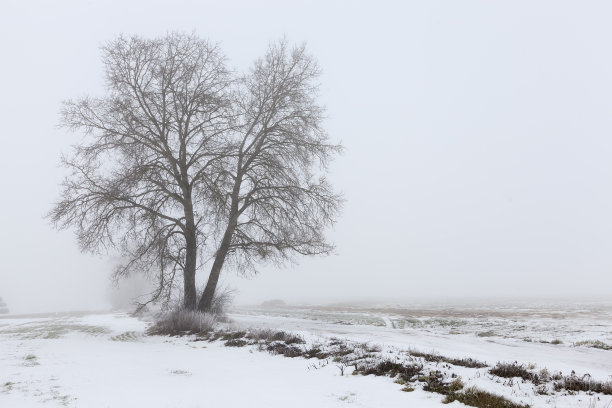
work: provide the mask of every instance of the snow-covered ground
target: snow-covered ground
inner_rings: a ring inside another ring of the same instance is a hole
[[[350,369],[342,376],[336,364],[323,364],[319,361],[270,355],[253,347],[233,348],[225,347],[222,342],[202,342],[190,337],[144,336],[146,322],[121,313],[73,314],[23,317],[11,316],[0,318],[0,407],[156,407],[206,407],[215,406],[238,407],[339,407],[348,405],[364,407],[421,407],[464,406],[457,402],[443,406],[442,396],[417,389],[413,392],[400,392],[401,386],[386,377],[350,375]],[[383,349],[413,349],[455,357],[473,357],[493,365],[498,361],[518,361],[567,373],[574,369],[580,375],[587,373],[601,380],[609,379],[612,372],[612,351],[572,345],[577,341],[591,339],[610,344],[612,321],[607,314],[567,313],[563,319],[529,313],[491,313],[479,316],[465,310],[451,318],[444,312],[377,309],[355,310],[320,308],[294,308],[276,309],[236,308],[230,316],[236,327],[278,328],[301,333],[310,343],[334,336],[380,344]],[[474,385],[536,407],[608,407],[612,402],[612,396],[566,395],[536,396],[528,384],[517,382],[511,385],[488,374],[486,369],[457,368],[466,385]],[[562,340],[562,344],[539,343],[554,339]],[[529,341],[525,341],[524,331],[530,332]],[[507,323],[491,325],[493,320]],[[455,322],[440,323],[447,318]],[[560,327],[573,328],[564,332]]]
[[[491,364],[515,361],[569,374],[573,370],[580,375],[587,374],[601,380],[609,380],[612,375],[612,351],[575,345],[580,342],[599,341],[612,347],[612,304],[599,302],[591,304],[560,305],[556,304],[507,306],[495,305],[474,307],[454,306],[395,308],[383,307],[377,308],[335,307],[235,308],[232,319],[243,326],[267,327],[325,335],[330,335],[362,341],[369,341],[427,352],[436,352],[449,357],[471,357]]]
[[[77,317],[10,319],[0,319],[0,407],[44,407],[64,406],[94,408],[100,407],[247,407],[337,407],[352,403],[356,406],[379,407],[417,406],[426,408],[439,406],[440,396],[423,392],[403,393],[398,391],[398,386],[386,378],[340,376],[337,367],[330,366],[310,370],[308,361],[274,356],[242,348],[226,348],[220,343],[193,342],[185,338],[143,337],[145,323],[122,314],[106,314]]]

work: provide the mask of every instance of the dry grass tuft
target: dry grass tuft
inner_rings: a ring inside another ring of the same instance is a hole
[[[528,371],[524,365],[516,363],[498,363],[496,366],[489,370],[490,374],[505,378],[512,378],[519,377],[525,380],[529,381],[538,382],[533,380],[536,380],[537,374]]]
[[[466,405],[481,408],[529,408],[529,405],[515,403],[501,396],[494,394],[472,387],[460,393],[452,392],[447,395],[443,401],[443,403],[450,403],[454,401],[458,401]]]
[[[216,321],[216,315],[208,313],[202,313],[198,311],[194,311],[182,309],[177,309],[161,315],[147,331],[148,335],[176,335],[206,333],[214,329]]]
[[[583,341],[576,342],[572,345],[577,346],[583,346],[595,348],[605,350],[612,350],[612,345],[610,345],[599,340],[585,340]]]

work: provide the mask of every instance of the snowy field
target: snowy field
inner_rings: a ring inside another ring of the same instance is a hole
[[[595,302],[569,305],[545,304],[490,305],[474,307],[445,305],[431,306],[361,308],[356,307],[274,308],[237,308],[232,316],[233,320],[245,326],[271,327],[294,331],[298,330],[321,335],[329,335],[414,349],[425,352],[434,351],[449,357],[470,357],[490,363],[518,361],[568,373],[572,371],[604,380],[612,376],[612,303]],[[610,346],[610,351],[592,347],[597,342]]]
[[[196,341],[195,337],[145,336],[148,323],[121,313],[63,314],[43,316],[8,316],[0,318],[0,407],[208,407],[215,406],[238,407],[419,407],[464,406],[458,402],[442,405],[443,396],[417,388],[412,392],[400,392],[401,387],[388,377],[352,375],[350,366],[342,376],[338,365],[324,360],[285,357],[260,351],[253,347],[225,347],[222,341],[210,342]],[[300,334],[309,344],[335,337],[378,345],[383,353],[401,354],[401,350],[415,350],[458,358],[469,357],[494,365],[498,362],[521,362],[536,370],[546,369],[569,374],[573,369],[578,376],[587,374],[601,381],[612,380],[612,351],[604,348],[612,343],[612,309],[609,305],[593,304],[560,308],[556,306],[464,308],[304,308],[234,308],[230,316],[234,328],[276,328]],[[503,395],[515,402],[538,407],[612,407],[612,396],[579,392],[570,395],[566,392],[538,395],[532,384],[495,377],[485,368],[450,367],[466,384]]]

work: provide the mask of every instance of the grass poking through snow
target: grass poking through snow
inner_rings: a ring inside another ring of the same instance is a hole
[[[452,392],[448,393],[443,401],[445,403],[450,403],[454,401],[458,401],[466,405],[475,407],[486,408],[528,408],[531,406],[524,404],[519,404],[511,401],[499,395],[493,394],[483,390],[473,387],[471,387],[462,392]]]

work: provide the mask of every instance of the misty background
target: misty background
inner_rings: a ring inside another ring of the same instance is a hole
[[[323,69],[321,101],[327,106],[327,128],[333,140],[342,142],[347,151],[332,164],[331,179],[347,200],[342,216],[329,236],[337,245],[336,256],[300,260],[287,268],[263,267],[260,274],[248,280],[224,271],[223,284],[238,290],[235,303],[248,304],[278,297],[288,302],[372,301],[406,303],[418,299],[462,299],[530,297],[609,298],[612,285],[612,58],[610,51],[612,5],[607,2],[531,1],[499,2],[477,1],[368,2],[346,1],[287,2],[121,1],[90,2],[61,0],[52,2],[3,0],[0,16],[2,155],[0,166],[2,235],[0,241],[0,294],[14,313],[107,308],[113,299],[109,276],[114,262],[112,256],[81,254],[72,231],[56,232],[44,217],[57,197],[65,170],[59,166],[60,155],[82,136],[57,128],[61,100],[104,91],[99,45],[122,33],[152,37],[183,30],[219,42],[233,68],[244,72],[265,50],[268,43],[285,35],[291,44],[304,41]]]

